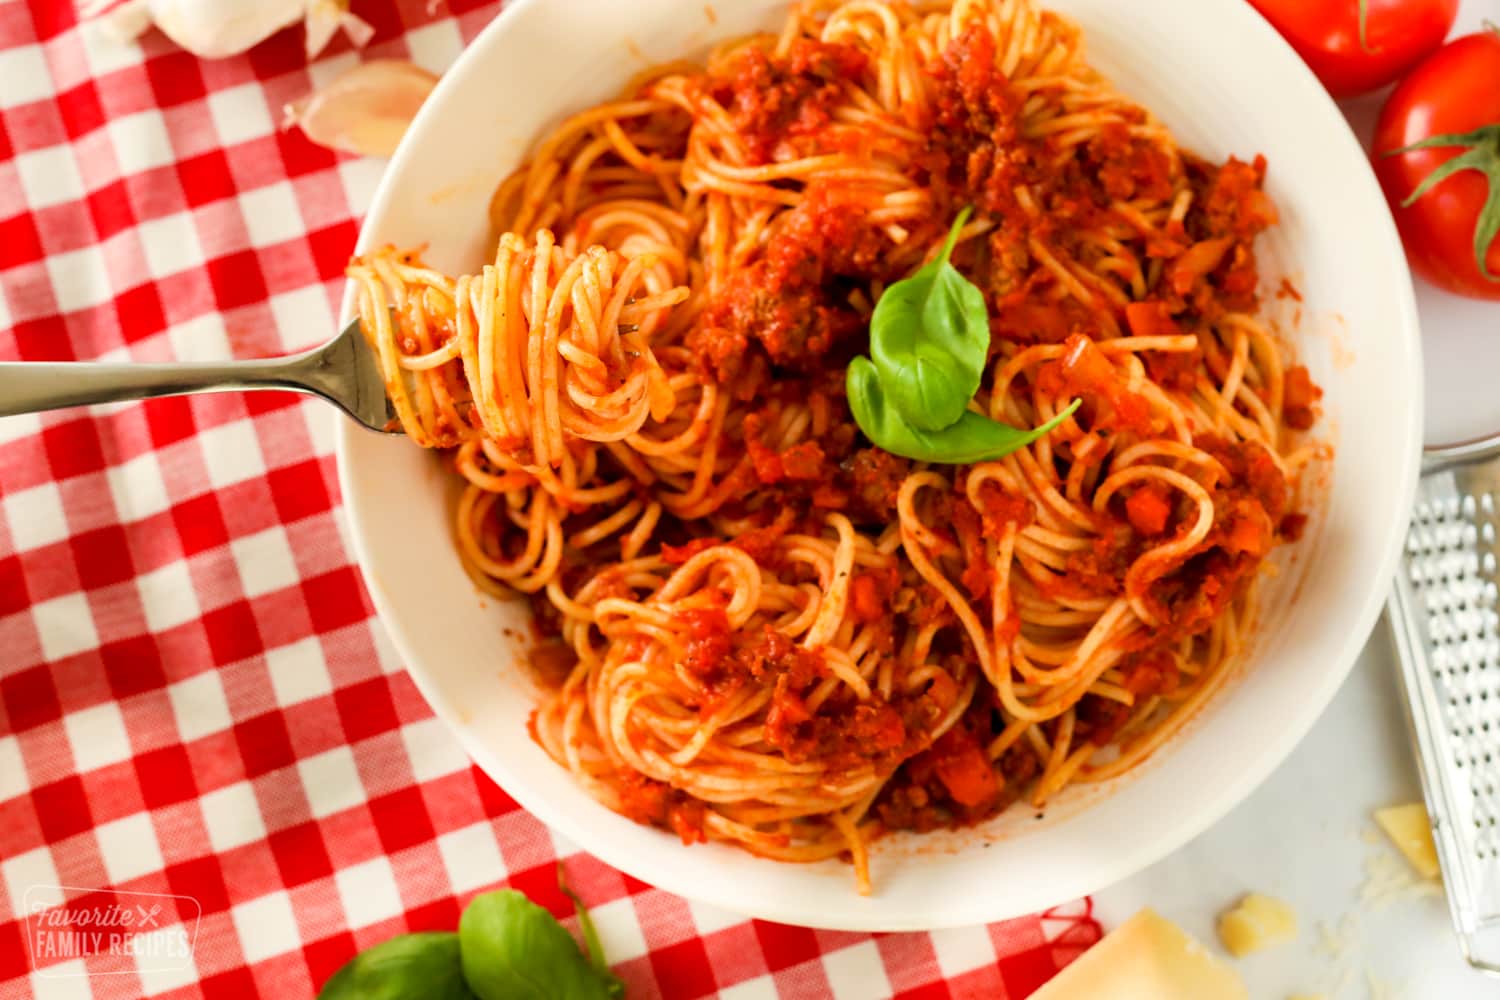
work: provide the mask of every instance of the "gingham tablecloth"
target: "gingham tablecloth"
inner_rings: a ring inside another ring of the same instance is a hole
[[[375,620],[344,537],[331,443],[332,409],[288,394],[175,399],[0,420],[0,997],[307,997],[357,950],[405,930],[450,929],[473,893],[509,884],[561,915],[572,912],[556,883],[558,861],[589,906],[630,997],[1024,997],[1098,936],[1085,903],[1048,915],[926,936],[825,933],[747,920],[661,892],[608,868],[549,831],[476,770],[425,705]],[[285,353],[330,337],[346,259],[383,164],[337,156],[277,127],[281,107],[364,57],[405,57],[440,72],[497,10],[496,3],[356,0],[355,9],[378,30],[362,54],[341,40],[309,67],[294,29],[238,58],[204,63],[155,34],[123,47],[77,18],[68,0],[0,1],[0,360],[199,361]],[[131,914],[138,906],[152,932],[185,940],[189,956],[68,949],[53,918]]]

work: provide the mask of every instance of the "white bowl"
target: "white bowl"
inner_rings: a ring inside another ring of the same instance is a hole
[[[1261,245],[1271,271],[1291,276],[1304,296],[1295,347],[1327,394],[1321,433],[1337,441],[1326,505],[1271,591],[1256,648],[1239,674],[1178,737],[1114,787],[1071,791],[1038,823],[1027,809],[1014,809],[975,831],[887,837],[873,851],[874,896],[859,897],[847,864],[782,864],[719,845],[684,847],[674,836],[633,823],[596,803],[528,737],[526,721],[537,697],[506,630],[525,632],[525,606],[482,599],[460,568],[451,537],[452,476],[431,453],[340,423],[339,471],[356,551],[379,613],[421,691],[479,765],[527,809],[598,858],[650,884],[741,913],[796,924],[844,929],[910,930],[979,923],[1032,912],[1097,890],[1154,862],[1212,824],[1263,780],[1313,724],[1348,671],[1375,621],[1394,569],[1414,487],[1420,443],[1420,351],[1411,283],[1394,227],[1363,154],[1334,104],[1290,49],[1242,0],[1054,0],[1053,6],[1082,23],[1093,63],[1174,129],[1181,143],[1210,157],[1266,155],[1282,223]],[[716,3],[714,24],[699,0],[518,0],[480,34],[433,93],[387,170],[358,246],[429,244],[428,260],[449,271],[476,267],[492,253],[485,207],[494,187],[544,131],[567,113],[612,96],[645,64],[703,52],[710,42],[773,25],[786,9],[785,0]]]

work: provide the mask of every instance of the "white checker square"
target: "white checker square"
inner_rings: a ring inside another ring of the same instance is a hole
[[[615,964],[639,957],[648,953],[648,948],[632,897],[628,895],[598,906],[590,907],[589,914],[599,935],[603,951],[610,962]]]
[[[199,973],[191,957],[181,958],[163,958],[154,956],[175,956],[187,954],[193,945],[192,931],[179,924],[133,936],[134,946],[139,949],[136,961],[136,970],[141,982],[140,987],[142,996],[156,996],[191,985],[199,980]]]
[[[353,807],[365,801],[367,797],[351,750],[348,746],[341,746],[297,762],[296,766],[303,783],[313,819],[321,819]]]
[[[339,870],[335,875],[336,887],[345,912],[348,926],[355,929],[371,925],[401,915],[404,909],[390,863],[384,856],[378,856],[366,862]]]
[[[835,1000],[872,1000],[891,996],[892,992],[879,950],[873,941],[865,941],[824,955],[821,960],[824,972]]]
[[[125,728],[123,716],[117,702],[107,701],[80,711],[63,716],[63,726],[73,751],[75,770],[85,772],[130,759],[131,745]]]
[[[0,508],[9,524],[11,535],[18,549],[24,551],[43,547],[68,538],[69,533],[60,492],[55,483],[46,482],[37,486],[0,496]]]
[[[745,922],[746,917],[711,905],[687,899],[694,926],[699,936],[705,936]]]
[[[269,303],[282,348],[288,352],[328,341],[334,336],[334,317],[322,285],[315,284],[272,296]]]
[[[439,76],[452,66],[465,45],[456,20],[449,18],[411,30],[404,37],[410,61]]]
[[[32,605],[31,611],[40,639],[44,657],[49,660],[56,660],[99,647],[100,642],[87,599],[83,593],[76,592]]]
[[[301,409],[307,424],[314,454],[320,456],[330,455],[334,453],[338,429],[347,419],[335,409],[318,403],[312,400],[306,400]],[[335,520],[347,548],[349,544],[345,526],[347,519],[339,516]]]
[[[150,275],[158,279],[203,265],[205,258],[191,214],[185,211],[142,222],[136,228]]]
[[[180,739],[185,743],[228,728],[232,722],[222,684],[216,670],[208,669],[190,678],[168,686],[167,693],[175,715]]]
[[[24,439],[32,436],[41,432],[42,426],[40,414],[30,413],[0,418],[0,444],[5,444]]]
[[[96,827],[95,834],[99,844],[101,858],[110,884],[116,886],[146,874],[160,871],[165,867],[155,830],[149,813],[141,812]]]
[[[252,964],[299,947],[301,943],[296,918],[291,906],[289,894],[282,889],[259,898],[232,907],[230,913],[243,953],[246,964]]]
[[[77,29],[91,74],[97,79],[107,74],[142,62],[142,49],[138,45],[122,42],[120,29],[107,16],[80,20]]]
[[[31,787],[23,756],[21,752],[18,738],[13,735],[0,736],[0,802],[6,802],[29,791]]]
[[[214,852],[221,853],[243,845],[263,840],[267,834],[261,811],[252,786],[248,782],[240,781],[215,790],[204,795],[199,799],[210,846]]]
[[[369,157],[363,157],[356,159],[345,159],[336,164],[346,195],[350,212],[357,217],[362,217],[368,212],[376,190],[385,170],[385,161]]]
[[[290,182],[280,181],[239,195],[239,203],[251,245],[258,248],[270,246],[304,236],[306,228]]]
[[[83,195],[83,184],[71,146],[60,145],[18,154],[13,161],[20,178],[28,206],[34,210],[80,199]]]
[[[754,979],[732,985],[721,989],[717,995],[720,1000],[779,1000],[780,995],[771,976],[761,976]]]
[[[458,741],[447,727],[438,718],[430,718],[402,727],[401,737],[411,762],[414,777],[420,783],[468,769],[469,760]]]
[[[154,633],[159,633],[200,617],[201,613],[186,561],[174,560],[159,568],[139,576],[136,581],[148,627]]]
[[[270,135],[277,131],[269,109],[265,92],[259,84],[249,83],[213,92],[206,99],[221,145],[228,146]]]
[[[167,329],[167,339],[171,346],[176,360],[188,362],[223,361],[233,358],[223,317],[217,313],[210,312],[187,321],[174,324]]]
[[[210,484],[215,488],[220,488],[250,479],[263,477],[267,471],[258,438],[251,420],[236,420],[201,431],[198,435]]]
[[[230,544],[231,552],[238,569],[246,598],[254,598],[296,584],[299,578],[297,569],[285,529],[278,525],[258,533],[232,540]]]
[[[0,80],[5,80],[5,86],[0,89],[0,107],[11,108],[54,97],[53,79],[41,46],[37,44],[27,44],[8,48],[0,53]]]
[[[437,847],[455,894],[460,894],[493,884],[505,878],[508,872],[499,850],[496,834],[490,823],[481,822],[442,834],[437,838]]]
[[[129,523],[147,518],[167,510],[170,505],[163,474],[154,451],[149,450],[131,459],[106,469],[106,477],[117,512],[123,522]]]
[[[319,640],[316,636],[309,636],[295,643],[269,650],[265,656],[273,692],[278,706],[284,707],[328,694],[332,689],[331,679]],[[283,528],[271,529],[284,534]]]
[[[30,977],[31,1000],[93,1000],[94,994],[90,985],[93,981],[83,960],[74,959],[45,967],[43,971],[33,972]]]
[[[104,257],[98,246],[90,245],[74,251],[54,254],[46,258],[45,265],[60,312],[72,312],[92,308],[114,298]]]
[[[172,164],[175,158],[163,117],[159,111],[152,109],[115,118],[107,123],[108,134],[113,145],[118,166],[123,174],[132,175]]]
[[[0,879],[9,891],[11,914],[29,913],[33,908],[55,905],[62,902],[61,891],[40,888],[59,886],[59,879],[49,849],[44,846],[0,861]]]
[[[987,927],[980,925],[974,926],[950,928],[933,932],[931,937],[938,964],[945,978],[954,978],[970,971],[995,964],[997,955]]]

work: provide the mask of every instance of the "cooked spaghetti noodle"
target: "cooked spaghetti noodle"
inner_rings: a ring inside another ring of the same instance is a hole
[[[1022,0],[811,2],[794,8],[777,34],[723,44],[703,66],[667,65],[633,82],[623,97],[568,118],[498,190],[491,206],[499,249],[481,273],[451,280],[392,248],[352,262],[362,321],[381,357],[399,424],[420,445],[449,449],[465,485],[455,531],[465,567],[489,592],[530,594],[543,640],[535,657],[555,686],[533,718],[535,739],[604,802],[638,820],[792,861],[848,855],[868,891],[867,841],[882,830],[973,823],[1024,796],[1038,808],[1070,783],[1116,776],[1156,749],[1220,685],[1252,625],[1262,559],[1305,521],[1289,507],[1311,448],[1291,440],[1311,425],[1318,391],[1259,319],[1254,237],[1275,221],[1261,161],[1211,164],[1178,149],[1168,131],[1089,68],[1075,26]],[[992,322],[991,358],[974,406],[1012,426],[1035,427],[1081,397],[1082,408],[1048,436],[1001,459],[968,466],[919,465],[872,447],[852,421],[843,388],[849,357],[868,351],[868,317],[885,287],[932,257],[961,206],[974,205],[952,261],[984,294]]]

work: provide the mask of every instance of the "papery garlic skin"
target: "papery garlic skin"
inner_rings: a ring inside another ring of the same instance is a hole
[[[357,47],[367,42],[374,29],[348,10],[348,0],[130,0],[109,9],[114,0],[95,0],[81,10],[85,18],[108,11],[104,20],[109,29],[123,40],[135,39],[153,24],[180,47],[204,59],[219,59],[243,53],[273,34],[302,20],[306,25],[306,49],[309,59],[321,52],[341,27]]]
[[[284,124],[300,126],[312,142],[344,152],[377,157],[389,157],[395,150],[411,121],[437,82],[437,76],[408,62],[397,60],[373,60],[354,67],[338,76],[318,92],[286,106]]]

